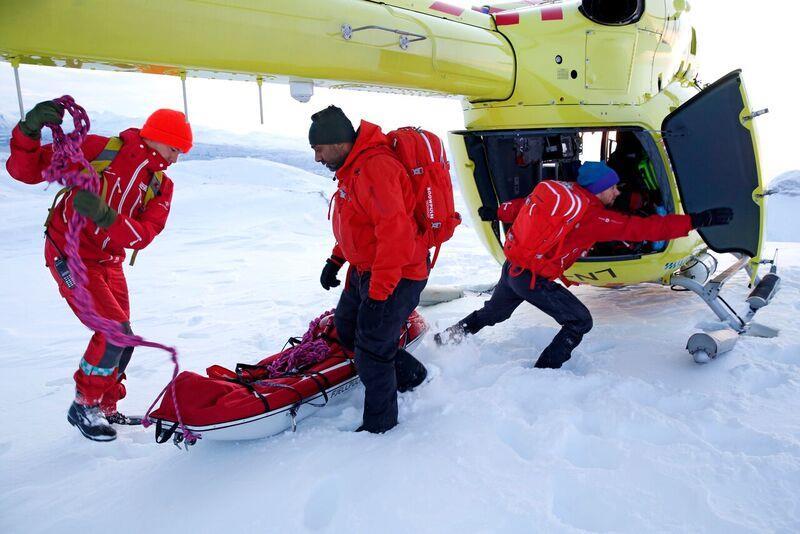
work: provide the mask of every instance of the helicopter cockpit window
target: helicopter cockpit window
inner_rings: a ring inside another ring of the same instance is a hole
[[[466,143],[469,156],[475,164],[474,174],[482,204],[493,207],[510,200],[527,196],[541,180],[577,181],[579,166],[586,161],[605,161],[619,174],[621,194],[612,208],[621,212],[642,216],[672,213],[674,208],[669,190],[668,179],[656,143],[648,132],[633,128],[595,130],[546,130],[474,133],[467,134]],[[667,246],[665,242],[647,242],[641,243],[611,242],[597,244],[589,253],[589,258],[631,256],[660,252]],[[502,242],[507,229],[499,224],[494,227],[498,240]]]

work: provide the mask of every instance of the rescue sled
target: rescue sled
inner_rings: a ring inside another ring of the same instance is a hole
[[[173,384],[181,417],[185,427],[190,433],[211,441],[231,441],[257,439],[275,435],[290,429],[294,432],[298,422],[327,405],[332,399],[356,388],[360,383],[357,375],[352,352],[341,346],[337,338],[331,310],[312,323],[311,327],[303,339],[289,338],[289,347],[252,365],[239,363],[233,371],[216,364],[208,368],[205,376],[186,370],[177,376]],[[178,420],[170,387],[163,394],[159,407],[149,414],[149,420],[155,424],[155,438],[158,443],[165,443],[171,439],[177,446],[184,442],[184,436]],[[274,368],[284,360],[288,352],[306,343],[323,341],[330,351],[323,360],[304,368],[290,369],[275,377]],[[399,347],[412,351],[422,338],[428,327],[422,317],[415,310],[408,319],[399,337]],[[194,440],[186,440],[189,445]]]

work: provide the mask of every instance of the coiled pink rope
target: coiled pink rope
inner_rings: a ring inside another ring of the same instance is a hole
[[[314,335],[319,331],[319,326],[322,319],[331,314],[333,310],[322,314],[311,322],[307,331],[303,336],[299,344],[287,350],[278,358],[266,367],[268,378],[278,378],[301,369],[309,367],[326,359],[330,354],[330,347],[323,338],[314,339]]]
[[[179,425],[185,440],[191,444],[201,436],[191,433],[185,426],[179,411],[174,382],[179,372],[178,354],[176,349],[159,343],[148,341],[139,336],[126,334],[122,331],[120,323],[104,318],[96,312],[93,300],[87,288],[88,280],[86,267],[79,253],[80,237],[86,219],[74,210],[69,220],[65,247],[66,261],[74,279],[73,300],[79,319],[89,328],[101,333],[114,345],[131,347],[142,346],[160,349],[169,353],[174,364],[173,378],[161,394],[170,389]],[[84,155],[81,148],[84,140],[90,129],[90,120],[85,110],[75,102],[71,96],[65,95],[53,101],[61,106],[72,116],[75,129],[66,135],[59,125],[47,124],[53,135],[53,152],[51,164],[42,174],[46,181],[79,188],[97,194],[100,186],[99,176]],[[148,418],[155,401],[145,415],[142,426],[148,427],[153,422]],[[74,164],[78,164],[80,168],[72,170],[68,169]]]

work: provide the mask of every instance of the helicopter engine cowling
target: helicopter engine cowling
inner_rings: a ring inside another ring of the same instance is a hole
[[[620,26],[637,23],[644,12],[645,5],[645,0],[583,0],[581,5],[579,11],[590,20],[599,24],[606,25]]]

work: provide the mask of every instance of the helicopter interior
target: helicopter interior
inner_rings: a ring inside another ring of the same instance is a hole
[[[573,129],[466,133],[465,138],[468,154],[475,165],[474,174],[479,195],[484,206],[493,207],[510,200],[527,196],[541,180],[577,181],[579,166],[585,161],[604,161],[620,175],[619,189],[621,193],[611,208],[628,214],[641,216],[672,213],[674,208],[665,169],[654,139],[648,132],[633,128],[614,129]],[[665,242],[607,242],[595,244],[587,256],[594,259],[611,257],[616,259],[660,252],[667,246]],[[494,223],[495,234],[501,243],[507,230],[502,223]]]

